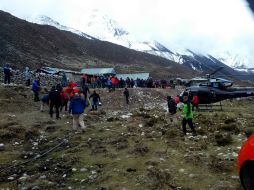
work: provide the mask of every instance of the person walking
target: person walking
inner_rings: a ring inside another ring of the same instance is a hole
[[[129,92],[127,88],[126,87],[123,93],[126,99],[126,104],[129,104]]]
[[[9,66],[9,64],[5,64],[7,65],[4,67],[4,84],[10,84],[11,70]]]
[[[46,104],[49,108],[49,94],[47,89],[45,87],[44,92],[45,90],[45,95],[44,93],[41,99],[41,104],[40,111],[43,112],[44,111],[44,107]]]
[[[197,95],[194,95],[192,99],[192,104],[193,108],[192,106],[193,112],[195,107],[197,111],[199,110],[198,103],[199,105],[199,100]]]
[[[170,115],[170,121],[173,122],[173,115],[177,113],[176,112],[177,109],[175,100],[170,96],[167,96],[167,102],[168,108],[168,112]]]
[[[86,127],[84,123],[84,114],[83,116],[84,111],[88,104],[87,105],[87,101],[80,96],[79,91],[78,89],[75,89],[75,94],[70,103],[69,110],[69,114],[72,114],[73,118],[73,130],[77,130],[77,129],[80,125],[82,133],[85,129],[86,129]]]
[[[53,108],[55,108],[56,114],[56,119],[60,119],[59,114],[59,108],[61,105],[61,97],[60,93],[56,88],[55,86],[52,86],[51,90],[49,94],[49,104],[50,108],[49,112],[51,119],[53,116]]]
[[[58,81],[56,85],[56,90],[61,93],[63,89],[63,88],[60,81]]]
[[[31,74],[29,70],[29,67],[26,67],[25,70],[24,76],[25,75],[26,86],[30,86],[31,80]]]
[[[67,77],[65,72],[62,72],[61,86],[64,87],[68,86],[67,85]]]
[[[32,90],[34,93],[34,100],[35,102],[40,101],[39,96],[40,87],[39,82],[36,78],[33,82],[32,86]]]
[[[171,115],[174,115],[175,114],[177,109],[175,100],[170,96],[167,96],[168,111]]]
[[[65,110],[63,111],[67,112],[67,107],[69,99],[69,97],[67,93],[67,92],[64,91],[66,90],[62,90],[61,94],[60,92],[61,98],[61,104],[60,111],[62,112],[64,106]]]
[[[97,109],[97,107],[100,101],[100,97],[99,94],[97,94],[95,90],[94,90],[92,94],[90,95],[89,100],[92,98],[92,111],[96,111]]]
[[[110,76],[107,81],[107,83],[108,91],[111,92],[112,86],[112,82]]]
[[[90,93],[88,85],[84,82],[81,87],[82,87],[82,92],[84,96],[84,99],[87,100],[87,96],[89,92],[90,95]]]
[[[183,96],[183,104],[184,102],[182,116],[183,116],[182,125],[183,134],[186,135],[187,130],[186,129],[186,124],[188,124],[191,129],[194,136],[196,136],[197,135],[194,127],[193,124],[192,119],[193,121],[193,115],[191,103],[188,100],[188,96]]]

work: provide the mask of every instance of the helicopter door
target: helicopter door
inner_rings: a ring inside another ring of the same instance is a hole
[[[211,91],[207,89],[203,90],[201,90],[197,92],[199,100],[200,103],[203,104],[208,104],[212,102],[214,95],[215,94],[211,93]]]

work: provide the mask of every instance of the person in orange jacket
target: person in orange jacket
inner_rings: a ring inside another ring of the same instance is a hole
[[[111,79],[113,91],[114,90],[116,89],[114,88],[118,85],[119,81],[116,77],[113,76]]]
[[[245,190],[253,190],[254,188],[254,134],[252,134],[249,138],[244,144],[241,149],[238,155],[237,167],[239,176],[240,176],[241,183]]]

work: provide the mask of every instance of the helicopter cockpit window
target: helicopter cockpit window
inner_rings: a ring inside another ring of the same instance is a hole
[[[215,82],[214,82],[210,85],[212,85],[212,87],[218,88],[219,87],[219,83]]]
[[[225,87],[229,87],[232,86],[232,83],[228,82],[225,82],[221,84]]]

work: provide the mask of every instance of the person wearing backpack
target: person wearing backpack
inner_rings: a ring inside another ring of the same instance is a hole
[[[175,114],[177,109],[175,100],[170,96],[167,96],[168,111],[171,115],[174,115]]]
[[[184,102],[182,116],[183,116],[182,125],[183,134],[186,135],[187,130],[186,129],[186,124],[188,124],[191,129],[194,136],[196,136],[197,135],[194,127],[193,124],[192,119],[193,121],[193,115],[192,108],[191,104],[188,99],[189,99],[188,96],[183,96],[183,104]]]
[[[85,109],[88,105],[86,100],[80,96],[80,92],[79,89],[75,89],[74,92],[75,94],[70,103],[69,108],[69,114],[72,114],[73,118],[73,130],[77,130],[78,126],[80,126],[82,131],[83,132],[86,128],[84,122],[84,116],[83,114]]]
[[[51,118],[53,117],[53,109],[55,106],[56,114],[56,119],[60,119],[59,114],[59,108],[61,105],[61,97],[60,93],[56,88],[55,86],[52,86],[51,90],[49,94],[49,101],[50,109],[49,113]]]
[[[175,100],[170,96],[167,96],[167,99],[168,111],[170,115],[170,121],[173,122],[173,115],[177,113],[176,112],[177,109]]]

